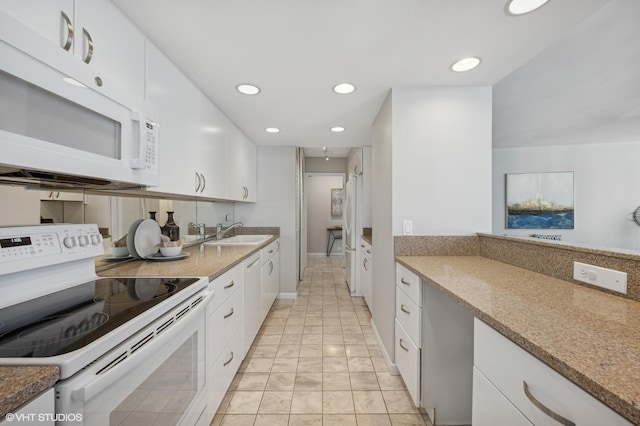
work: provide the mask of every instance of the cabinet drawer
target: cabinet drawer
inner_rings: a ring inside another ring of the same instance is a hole
[[[263,265],[269,261],[279,250],[279,239],[266,246],[265,248],[261,249],[261,255],[262,263]]]
[[[422,306],[422,295],[420,278],[415,274],[400,264],[396,263],[396,284],[405,294],[409,296],[414,303],[418,306]]]
[[[236,291],[224,304],[213,311],[209,310],[207,325],[207,352],[208,366],[211,366],[218,358],[223,349],[236,333],[242,334],[243,300],[241,291]],[[242,357],[242,352],[238,352],[238,356]]]
[[[415,405],[417,407],[419,406],[420,396],[420,349],[416,347],[396,318],[395,323],[395,350],[396,364]]]
[[[209,289],[213,294],[209,307],[212,311],[216,309],[220,306],[233,294],[242,286],[243,276],[243,270],[242,265],[238,265],[226,272],[209,283]]]
[[[421,348],[421,335],[422,309],[415,304],[399,287],[396,287],[396,309],[395,314],[396,318],[400,323],[416,347]]]
[[[532,424],[498,391],[477,368],[473,367],[473,389],[472,422],[474,426],[492,426],[499,425],[522,426],[532,426]]]
[[[533,404],[532,398],[559,415],[578,425],[584,424],[605,425],[631,425],[626,420],[564,377],[481,321],[476,318],[474,322],[474,364],[499,391],[521,412],[535,425],[557,425],[558,423]],[[528,387],[530,398],[525,393],[525,382]]]
[[[237,332],[229,343],[224,349],[221,356],[209,370],[208,375],[209,398],[207,406],[207,410],[209,413],[209,418],[213,418],[239,367],[242,361],[243,343],[242,332]]]

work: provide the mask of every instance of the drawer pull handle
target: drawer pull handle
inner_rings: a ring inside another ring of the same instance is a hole
[[[84,28],[83,29],[83,34],[86,40],[87,40],[88,46],[87,52],[83,60],[86,64],[89,64],[92,58],[94,51],[94,44],[91,36],[89,32]]]
[[[66,25],[67,31],[67,36],[65,41],[62,47],[65,51],[69,51],[72,45],[74,36],[74,31],[73,26],[70,19],[67,14],[66,14],[62,11],[61,10],[61,15]]]
[[[402,303],[400,308],[401,310],[401,311],[407,314],[410,314],[410,311],[406,310],[405,306]]]
[[[229,360],[223,363],[223,366],[227,366],[230,362],[231,363],[234,357],[234,354],[232,350],[231,355],[231,356]]]
[[[233,287],[235,283],[234,283],[233,279],[230,283],[224,286],[224,289],[227,289]]]
[[[403,340],[402,338],[399,340],[399,344],[402,349],[408,352],[410,350],[405,346],[403,344]]]
[[[371,254],[371,250],[367,250],[365,251],[369,254]]]
[[[231,310],[228,314],[224,315],[224,317],[225,319],[233,315],[234,314],[234,310],[232,307]]]
[[[412,284],[411,283],[407,281],[403,278],[400,279],[402,280],[400,280],[402,284],[408,285]]]
[[[527,383],[523,380],[523,386],[524,392],[527,397],[533,404],[535,406],[544,413],[561,424],[565,426],[575,426],[575,423],[561,416],[545,406],[533,396],[529,390]]]

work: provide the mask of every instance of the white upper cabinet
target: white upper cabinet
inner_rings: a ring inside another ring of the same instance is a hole
[[[228,159],[227,163],[229,180],[228,189],[228,199],[236,201],[243,201],[256,202],[256,147],[250,139],[240,130],[233,123],[229,122],[228,155]]]
[[[74,60],[83,62],[95,72],[94,84],[99,87],[116,86],[125,90],[141,100],[144,96],[145,70],[145,37],[109,0],[0,0],[0,9],[45,38],[52,42],[52,46],[66,50]]]
[[[200,159],[199,169],[203,176],[203,188],[201,195],[208,197],[215,198],[226,199],[228,178],[227,173],[227,153],[228,121],[225,115],[207,98],[203,95],[200,95],[201,99],[200,104],[200,118],[201,122],[199,127],[200,135],[198,146],[198,153],[192,157],[193,160]]]

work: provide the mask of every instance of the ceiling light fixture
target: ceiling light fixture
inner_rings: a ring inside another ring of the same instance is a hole
[[[332,127],[330,130],[335,133],[345,132],[345,128],[340,126],[335,126],[337,127]]]
[[[546,4],[550,0],[509,0],[505,8],[505,14],[512,16],[518,16],[526,14],[534,11]]]
[[[478,57],[467,57],[469,58],[464,58],[457,61],[451,65],[451,70],[455,72],[463,72],[471,70],[477,67],[483,61]]]
[[[264,130],[268,133],[279,133],[281,129],[273,127],[269,127]]]
[[[244,84],[239,84],[236,86],[236,90],[241,93],[247,95],[255,95],[259,93],[261,91],[259,87],[255,85],[247,83],[242,83]]]
[[[325,160],[328,161],[329,161],[329,157],[327,153],[327,147],[323,147],[322,149],[325,156]]]
[[[355,91],[356,89],[355,85],[351,83],[338,83],[340,84],[336,84],[333,88],[333,91],[338,94],[349,94]]]

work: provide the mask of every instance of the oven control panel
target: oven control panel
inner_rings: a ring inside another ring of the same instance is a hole
[[[92,258],[105,253],[102,244],[102,239],[96,224],[63,224],[61,225],[39,225],[19,227],[8,227],[0,228],[0,275],[36,268],[53,264],[57,264],[79,259]]]

